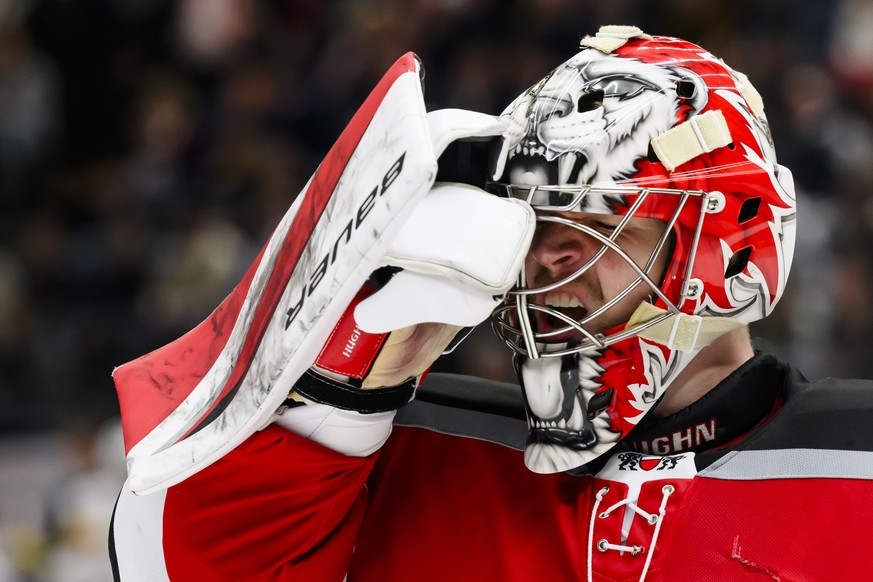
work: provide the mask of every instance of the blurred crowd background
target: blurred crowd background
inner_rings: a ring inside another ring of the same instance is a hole
[[[352,114],[389,65],[407,50],[415,51],[425,63],[427,108],[460,107],[498,114],[518,93],[576,52],[579,39],[604,24],[636,24],[649,33],[677,35],[699,43],[749,76],[764,97],[780,160],[795,171],[801,207],[798,249],[788,294],[774,316],[752,330],[759,345],[787,358],[809,376],[872,376],[873,280],[873,61],[873,0],[600,0],[0,0],[0,581],[109,581],[105,544],[109,515],[124,472],[111,372],[114,367],[174,339],[201,321],[231,290]],[[507,354],[485,327],[436,368],[512,380]]]

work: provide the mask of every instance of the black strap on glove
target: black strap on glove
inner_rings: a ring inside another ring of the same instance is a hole
[[[409,402],[414,398],[417,382],[414,378],[397,386],[384,388],[365,389],[337,381],[322,375],[310,369],[295,383],[295,392],[301,396],[314,402],[346,410],[351,410],[366,414],[390,411],[400,408]],[[289,398],[286,405],[296,405],[300,402]]]

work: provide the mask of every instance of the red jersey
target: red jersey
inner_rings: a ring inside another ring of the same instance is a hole
[[[715,434],[718,420],[687,417],[687,427],[634,439],[649,449],[617,451],[587,473],[538,475],[526,470],[522,457],[527,431],[517,387],[458,376],[432,375],[415,402],[398,413],[393,434],[380,452],[365,458],[347,457],[273,425],[258,433],[220,461],[164,492],[138,497],[123,490],[113,520],[112,540],[116,575],[119,580],[284,580],[372,582],[414,581],[822,580],[869,580],[873,546],[868,524],[873,520],[873,431],[869,426],[873,389],[869,382],[829,380],[811,384],[770,357],[760,355],[724,382],[748,391],[770,387],[782,403],[777,412],[738,439]],[[655,446],[671,449],[668,455],[647,455]],[[743,401],[729,401],[725,406],[742,407]]]

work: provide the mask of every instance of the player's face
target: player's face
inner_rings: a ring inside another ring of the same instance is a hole
[[[616,250],[608,249],[581,275],[554,290],[535,295],[531,302],[551,307],[577,321],[581,320],[621,293],[640,276]],[[543,287],[561,280],[575,273],[602,249],[603,244],[592,236],[575,228],[552,222],[539,222],[534,239],[525,263],[528,288]],[[645,218],[631,218],[614,240],[635,264],[644,271],[666,227],[663,221]],[[652,289],[642,280],[624,297],[593,320],[584,324],[583,328],[590,333],[599,334],[627,321],[640,303],[652,295]],[[549,213],[549,215],[568,219],[594,230],[606,237],[610,237],[623,217],[603,214],[571,212]],[[648,271],[649,278],[657,284],[663,276],[668,258],[669,248],[666,244],[654,259]],[[537,311],[535,325],[541,333],[567,326],[555,317]],[[580,337],[579,332],[568,332],[555,337],[550,341],[568,341]]]

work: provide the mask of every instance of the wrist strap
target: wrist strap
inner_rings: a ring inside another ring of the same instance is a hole
[[[297,382],[293,391],[312,401],[345,410],[351,410],[366,414],[382,412],[399,409],[413,399],[417,382],[414,378],[395,387],[372,389],[365,389],[354,387],[321,375],[309,369]]]

